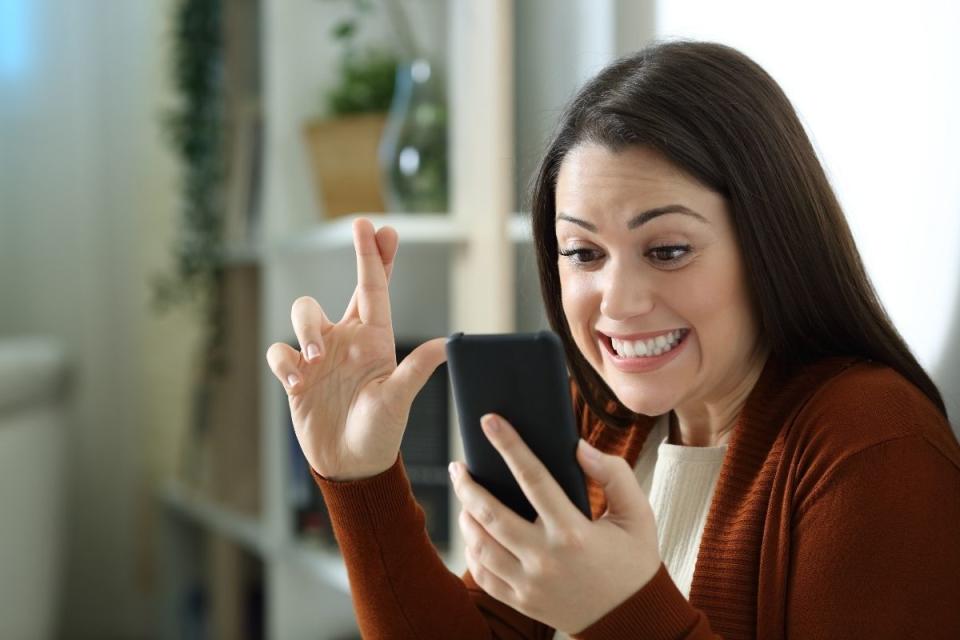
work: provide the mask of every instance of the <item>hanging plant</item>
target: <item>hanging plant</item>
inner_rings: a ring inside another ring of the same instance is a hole
[[[178,106],[166,115],[165,126],[171,144],[180,161],[182,185],[180,222],[173,250],[175,261],[174,272],[155,277],[153,284],[153,305],[161,314],[180,304],[197,303],[205,320],[206,343],[204,365],[207,373],[219,374],[225,369],[223,349],[224,319],[222,296],[223,268],[224,183],[225,165],[223,154],[222,51],[221,0],[182,0],[176,6],[173,24],[174,82],[178,97]]]

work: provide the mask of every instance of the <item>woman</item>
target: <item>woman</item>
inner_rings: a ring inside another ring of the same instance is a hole
[[[277,343],[266,354],[271,367],[287,390],[299,441],[321,488],[349,571],[357,615],[365,638],[521,638],[960,637],[960,451],[938,391],[887,318],[866,276],[838,203],[793,108],[775,82],[749,58],[724,45],[681,41],[655,44],[604,69],[580,91],[565,113],[540,169],[533,193],[533,229],[548,320],[565,344],[582,437],[576,456],[587,476],[594,519],[584,519],[502,418],[485,416],[484,428],[540,515],[535,524],[520,519],[453,465],[451,475],[460,501],[468,570],[462,580],[445,569],[425,533],[423,512],[414,502],[398,451],[412,398],[443,359],[443,338],[428,341],[397,366],[386,290],[398,239],[389,227],[375,232],[365,219],[354,224],[359,276],[356,294],[340,322],[333,325],[313,298],[298,298],[291,314],[302,352]]]

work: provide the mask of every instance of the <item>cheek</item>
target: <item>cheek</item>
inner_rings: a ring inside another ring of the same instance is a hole
[[[732,265],[722,263],[720,267],[707,271],[708,276],[691,283],[684,296],[688,319],[697,327],[702,348],[708,351],[733,352],[743,338],[748,338],[753,332],[753,319],[745,284],[742,280],[742,273]]]
[[[595,319],[599,311],[599,298],[590,278],[585,277],[581,274],[568,274],[561,268],[560,272],[561,290],[561,301],[565,316],[573,336],[581,351],[588,350],[593,338],[591,328],[595,323]]]

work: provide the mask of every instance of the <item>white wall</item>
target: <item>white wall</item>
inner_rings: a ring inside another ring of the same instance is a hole
[[[616,57],[637,49],[651,39],[654,33],[653,0],[524,0],[515,4],[515,122],[516,210],[528,210],[528,184],[538,165],[550,135],[558,122],[563,108],[585,81]]]
[[[190,321],[179,316],[163,321],[150,318],[146,277],[166,262],[176,198],[173,166],[158,135],[159,106],[165,99],[164,21],[172,2],[82,2],[75,0],[4,0],[2,34],[17,33],[22,40],[14,63],[0,44],[0,335],[39,333],[58,337],[67,349],[74,373],[68,440],[67,570],[62,621],[67,637],[143,637],[153,626],[146,597],[151,586],[149,489],[144,479],[169,462],[188,380],[168,372],[182,370],[193,339]]]
[[[926,0],[908,3],[842,2],[815,0],[788,3],[757,0],[731,0],[721,3],[704,0],[665,0],[657,3],[656,29],[658,37],[688,37],[717,41],[736,47],[757,61],[779,82],[798,111],[837,192],[874,285],[893,320],[923,366],[931,373],[945,397],[955,429],[960,429],[960,154],[960,36],[960,4],[946,0]]]

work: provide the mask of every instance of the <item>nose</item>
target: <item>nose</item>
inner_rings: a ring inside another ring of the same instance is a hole
[[[601,313],[612,320],[623,321],[641,315],[650,313],[654,308],[654,295],[649,282],[640,273],[623,265],[618,266],[615,262],[611,262],[603,285],[603,291],[600,309]]]

